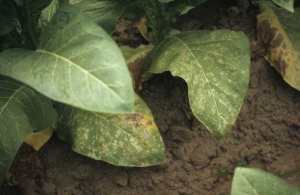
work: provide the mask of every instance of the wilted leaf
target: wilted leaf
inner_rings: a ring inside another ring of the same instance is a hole
[[[257,15],[257,31],[258,39],[267,45],[268,49],[267,48],[268,53],[265,57],[271,65],[275,67],[277,71],[281,74],[283,78],[288,84],[297,89],[300,90],[300,27],[300,8],[295,9],[295,13],[291,13],[281,8],[274,9],[268,8],[261,14]]]
[[[39,151],[42,146],[49,140],[53,133],[53,127],[52,125],[39,132],[34,132],[28,135],[24,141],[27,144],[37,151]]]
[[[136,26],[136,27],[139,31],[140,33],[143,37],[143,38],[149,42],[150,42],[150,41],[148,33],[148,29],[146,25],[146,20],[147,22],[146,18],[141,18],[138,22]]]
[[[44,129],[55,121],[56,117],[56,113],[52,106],[52,102],[26,85],[4,76],[0,76],[0,128],[0,152],[1,156],[0,165],[0,184],[1,184],[7,172],[14,157],[24,140],[30,133]]]
[[[119,49],[115,43],[105,31],[89,19],[83,16],[77,8],[64,2],[48,25],[41,37],[40,45],[36,51],[32,51],[23,49],[10,49],[5,51],[0,54],[0,73],[12,77],[29,85],[45,95],[55,100],[75,106],[84,109],[102,112],[112,112],[121,113],[133,111],[134,95],[130,76],[124,59]]]
[[[294,0],[273,0],[273,2],[282,7],[291,12],[294,12]]]
[[[133,85],[136,92],[140,90],[142,82],[149,79],[152,75],[151,73],[147,72],[147,70],[145,66],[144,68],[144,63],[146,56],[154,47],[154,46],[150,44],[148,45],[141,45],[137,48],[132,48],[128,46],[121,46],[120,48],[126,61],[129,70],[131,74]]]
[[[175,76],[181,77],[188,83],[188,95],[191,108],[195,116],[218,138],[223,138],[234,123],[236,119],[243,101],[248,86],[249,78],[250,53],[249,48],[249,43],[247,37],[241,32],[234,32],[227,30],[221,30],[219,31],[194,31],[186,32],[167,37],[158,47],[153,50],[152,57],[152,64],[149,71],[155,73],[161,73],[165,71],[170,71]]]
[[[291,185],[286,183],[286,182],[270,173],[258,169],[248,168],[243,168],[239,167],[235,169],[232,185],[231,191],[231,195],[240,195],[244,194],[251,195],[300,195],[300,188],[297,188]]]
[[[150,112],[145,103],[136,95],[135,114],[107,114],[84,111],[70,106],[63,106],[62,113],[61,128],[57,129],[58,136],[71,145],[73,150],[81,154],[98,160],[102,160],[118,166],[148,166],[158,164],[164,162],[165,158],[164,153],[164,144]]]

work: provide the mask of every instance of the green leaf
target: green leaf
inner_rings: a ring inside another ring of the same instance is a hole
[[[127,64],[133,63],[137,60],[139,59],[143,59],[147,56],[146,55],[155,47],[151,44],[147,45],[140,45],[139,47],[135,48],[134,48],[127,46],[120,46],[120,48],[125,59]]]
[[[34,131],[38,131],[44,129],[50,125],[53,124],[56,118],[56,113],[52,106],[51,101],[42,95],[38,93],[26,85],[12,79],[8,77],[0,76],[0,139],[0,152],[1,156],[0,165],[0,184],[2,183],[16,153],[26,137]]]
[[[165,71],[170,71],[174,76],[178,76],[184,79],[187,83],[189,88],[188,93],[190,105],[194,114],[208,129],[212,134],[218,138],[223,138],[234,123],[236,119],[243,101],[247,88],[249,80],[250,55],[248,38],[241,32],[235,32],[227,30],[221,30],[219,31],[191,31],[169,36],[159,45],[154,49],[151,57],[152,63],[149,71],[155,73],[161,73]]]
[[[0,36],[4,35],[10,32],[14,29],[16,25],[12,22],[9,20],[8,19],[6,16],[0,15]]]
[[[61,128],[57,129],[58,136],[71,145],[73,150],[81,154],[98,160],[102,160],[118,166],[138,166],[140,167],[153,165],[161,163],[165,161],[164,149],[164,145],[159,132],[155,124],[151,113],[144,102],[136,95],[135,111],[136,109],[136,114],[105,114],[85,111],[68,106],[62,106],[62,112]]]
[[[59,0],[52,0],[52,1],[48,7],[43,10],[42,11],[40,15],[39,22],[39,24],[42,29],[43,30],[53,17],[54,15],[57,11],[59,7]]]
[[[267,45],[267,49],[268,53],[265,57],[269,62],[281,75],[286,82],[293,87],[298,90],[300,90],[300,34],[299,36],[300,28],[300,8],[295,9],[294,13],[289,12],[281,8],[274,8],[265,6],[262,10],[266,10],[262,14],[257,15],[257,33],[258,39]]]
[[[175,0],[157,0],[162,3],[167,3]]]
[[[70,0],[70,3],[79,8],[84,14],[86,16],[92,19],[100,25],[108,34],[112,34],[117,22],[117,21],[123,13],[123,10],[126,5],[125,1],[115,0],[116,1],[106,0]]]
[[[83,16],[77,8],[66,3],[63,3],[47,27],[42,35],[38,50],[33,51],[22,49],[10,49],[5,51],[0,54],[0,73],[12,77],[29,85],[45,95],[57,101],[72,105],[79,108],[100,112],[112,112],[121,113],[133,111],[134,95],[130,75],[121,52],[115,43],[105,31],[89,19]]]
[[[277,177],[272,174],[258,169],[248,168],[243,168],[239,167],[235,169],[232,185],[231,191],[231,195],[300,195],[300,188],[298,188],[286,183],[285,181]]]
[[[291,12],[294,12],[294,0],[273,0],[273,2],[282,7]]]

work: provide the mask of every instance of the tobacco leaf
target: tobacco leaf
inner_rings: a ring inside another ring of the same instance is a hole
[[[265,59],[269,61],[270,65],[274,67],[281,75],[286,82],[293,87],[298,90],[300,90],[300,38],[299,34],[300,30],[300,8],[295,9],[294,13],[289,12],[282,8],[275,8],[271,6],[261,5],[265,6],[262,13],[257,16],[257,33],[258,39],[266,45],[268,53],[266,54]]]
[[[218,138],[224,137],[234,123],[236,119],[245,96],[248,85],[249,79],[250,55],[248,38],[241,32],[235,32],[227,30],[222,30],[218,31],[192,31],[181,33],[166,37],[153,51],[151,55],[152,62],[149,71],[153,73],[161,73],[169,70],[174,76],[178,76],[184,79],[188,85],[188,93],[190,105],[194,115],[205,125],[212,134]]]

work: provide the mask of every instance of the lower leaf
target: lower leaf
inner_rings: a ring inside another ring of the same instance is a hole
[[[54,123],[56,117],[56,113],[52,106],[51,101],[28,86],[24,84],[7,77],[0,76],[0,128],[0,154],[1,158],[0,163],[0,184],[2,183],[9,168],[19,148],[27,136],[34,131],[39,131]]]
[[[86,111],[65,105],[62,106],[61,111],[62,116],[60,128],[56,130],[59,137],[71,145],[73,150],[81,154],[98,160],[102,160],[118,166],[136,166],[141,167],[155,165],[164,162],[165,158],[164,148],[164,144],[157,128],[155,124],[151,113],[144,102],[136,95],[135,108],[136,113],[132,114],[106,114]]]
[[[243,168],[239,167],[235,169],[233,183],[232,181],[231,195],[239,195],[243,194],[252,195],[298,195],[300,194],[300,189],[288,184],[284,181],[270,173],[258,169],[248,168]]]

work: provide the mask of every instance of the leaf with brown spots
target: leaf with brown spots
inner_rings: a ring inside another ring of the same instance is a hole
[[[143,101],[136,94],[135,105],[135,114],[108,114],[85,111],[71,106],[63,105],[61,109],[61,126],[56,130],[59,137],[71,145],[74,151],[81,154],[98,160],[102,160],[118,166],[134,166],[141,167],[159,164],[165,161],[164,144],[157,127],[154,122],[151,112]]]
[[[271,6],[267,9],[265,5],[259,4],[260,6],[264,6],[263,12],[257,16],[257,31],[258,39],[266,45],[268,51],[265,57],[274,68],[281,74],[283,78],[288,84],[297,89],[300,90],[300,38],[299,34],[300,30],[300,8],[295,9],[294,13],[289,12],[282,8],[275,8]]]
[[[150,71],[154,73],[160,73],[166,71],[171,71],[174,76],[182,77],[188,83],[188,93],[190,105],[194,114],[208,129],[215,137],[220,138],[224,137],[234,123],[236,119],[245,96],[249,80],[249,75],[250,55],[248,38],[241,32],[235,32],[227,30],[221,30],[219,31],[191,31],[169,36],[153,50],[151,58],[152,60]]]

